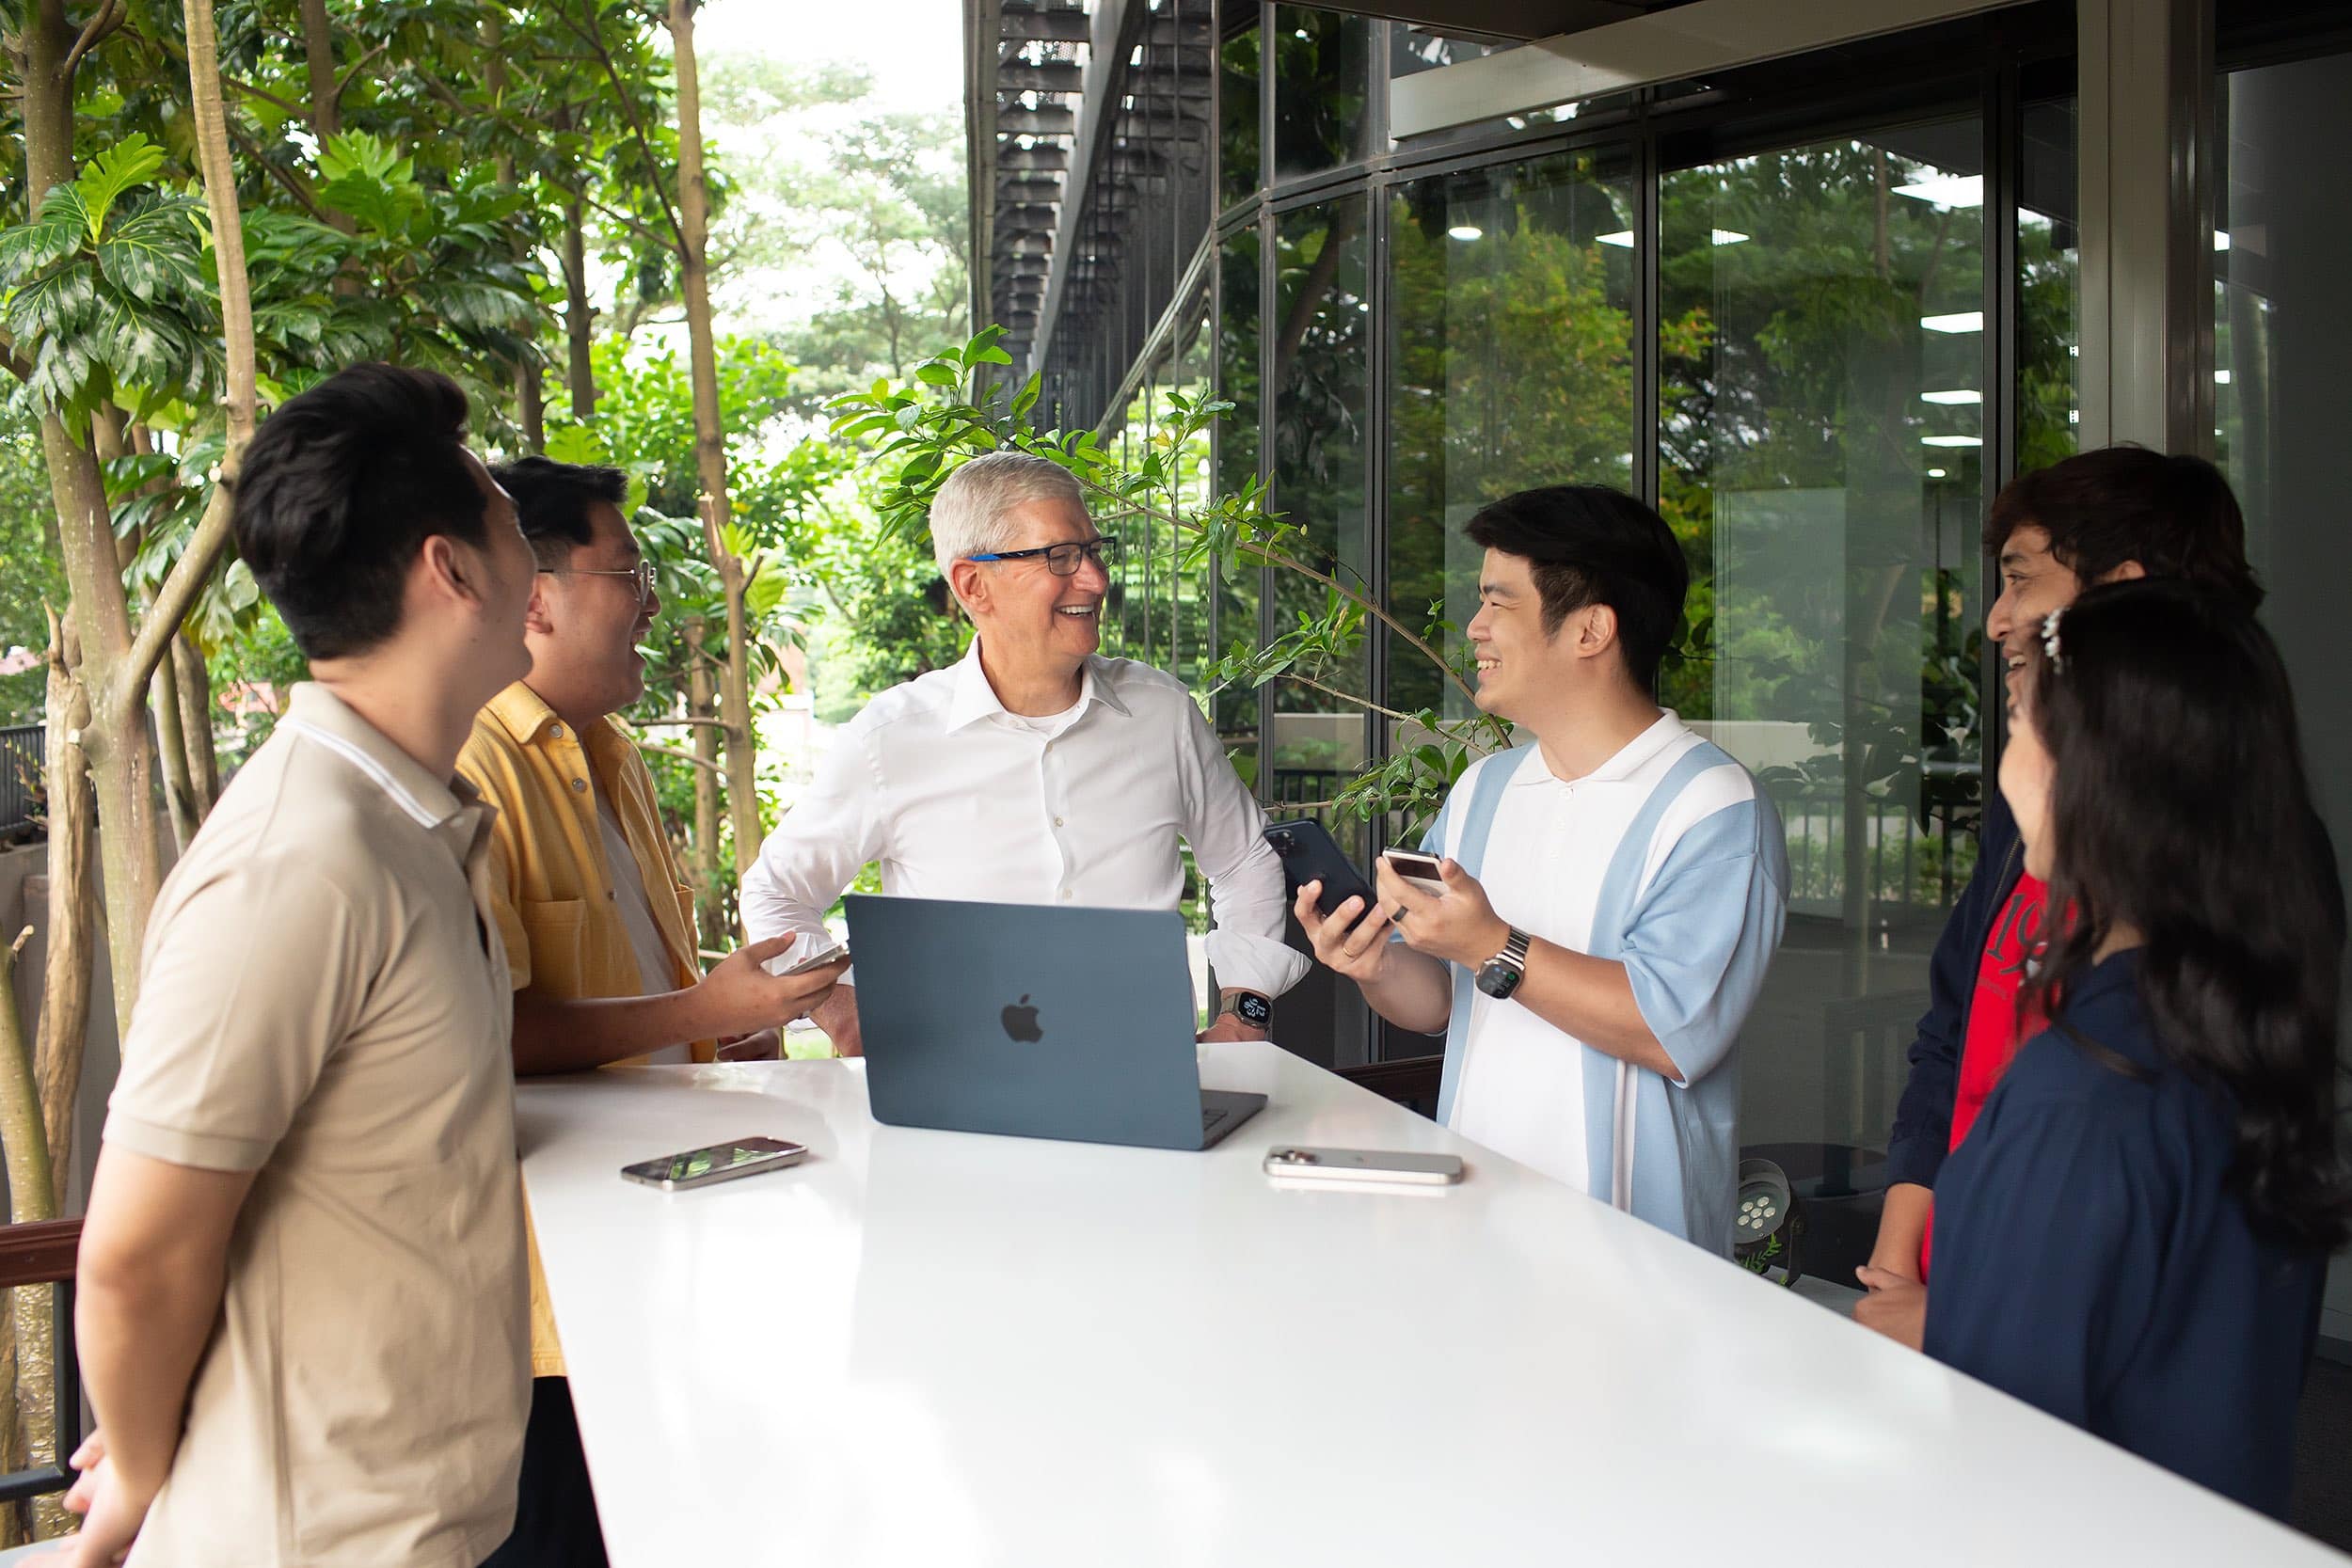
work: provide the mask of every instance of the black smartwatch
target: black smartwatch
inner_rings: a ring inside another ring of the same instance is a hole
[[[1263,1031],[1269,1027],[1271,1017],[1271,1003],[1265,996],[1243,990],[1226,997],[1219,1007],[1218,1016],[1229,1014],[1236,1015],[1248,1024]]]
[[[1486,994],[1498,1000],[1509,998],[1523,980],[1531,939],[1526,933],[1511,927],[1503,948],[1478,970],[1475,978],[1476,987]]]

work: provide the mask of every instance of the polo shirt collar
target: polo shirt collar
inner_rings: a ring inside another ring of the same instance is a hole
[[[556,713],[525,681],[517,680],[492,698],[484,710],[517,742],[527,744],[533,740],[549,725],[559,721]]]
[[[981,663],[980,641],[977,635],[966,654],[953,671],[954,687],[946,721],[946,729],[951,733],[989,717],[1009,715],[988,679]],[[1081,689],[1076,706],[1081,714],[1096,701],[1125,717],[1130,711],[1114,692],[1106,676],[1107,660],[1097,655],[1089,657],[1082,673]]]
[[[1607,783],[1627,781],[1685,730],[1676,711],[1663,710],[1660,719],[1577,783]],[[1522,767],[1512,781],[1512,787],[1558,782],[1537,748],[1532,767]]]
[[[438,779],[320,683],[304,681],[293,689],[285,722],[344,757],[388,795],[410,817],[428,830],[437,829],[480,804],[480,795],[463,778]]]

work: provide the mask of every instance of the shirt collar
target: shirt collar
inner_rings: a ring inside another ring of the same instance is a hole
[[[320,683],[305,681],[294,687],[282,728],[288,726],[327,747],[363,772],[416,822],[433,831],[480,805],[480,795],[463,778],[438,779]]]
[[[945,724],[950,734],[988,717],[1010,716],[994,691],[981,665],[980,640],[976,636],[966,655],[954,670],[955,684]],[[1076,706],[1080,713],[1097,701],[1124,717],[1130,710],[1116,695],[1107,677],[1107,661],[1098,655],[1089,657],[1082,673],[1081,689]]]
[[[556,713],[526,682],[518,680],[494,696],[485,707],[485,712],[518,742],[528,744],[549,725],[559,721]]]
[[[1685,730],[1675,710],[1662,710],[1661,718],[1592,771],[1574,783],[1607,783],[1627,781]],[[1559,782],[1537,749],[1534,766],[1522,768],[1512,782],[1513,787]]]

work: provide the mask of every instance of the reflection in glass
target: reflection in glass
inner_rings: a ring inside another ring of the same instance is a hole
[[[2017,467],[2020,472],[2044,467],[2077,451],[2079,410],[2079,230],[2076,219],[2076,103],[2071,98],[2026,106],[2022,113],[2023,158],[2016,236],[2018,271],[2017,413]]]
[[[1368,198],[1357,195],[1278,219],[1274,372],[1277,381],[1273,426],[1274,506],[1305,534],[1295,547],[1304,563],[1361,587],[1365,553],[1365,370],[1368,336]],[[1331,693],[1366,696],[1365,661],[1360,649],[1342,666],[1316,663],[1274,686],[1272,801],[1308,802],[1327,800],[1366,761],[1364,708]],[[1275,575],[1277,627],[1321,610],[1326,590],[1298,573],[1278,569]]]
[[[1742,1138],[1754,1144],[1876,1145],[1883,1138],[1927,985],[1927,955],[1971,869],[1980,786],[1980,551],[1984,262],[1979,124],[1959,119],[1731,160],[1665,175],[1661,197],[1661,506],[1693,567],[1685,652],[1669,655],[1662,700],[1760,775],[1787,823],[1792,882],[1788,936],[1747,1030]]]
[[[1485,503],[1533,485],[1590,482],[1631,488],[1634,441],[1632,185],[1623,176],[1603,176],[1591,154],[1565,154],[1432,177],[1397,187],[1391,223],[1393,329],[1390,410],[1390,609],[1409,627],[1446,622],[1432,642],[1453,659],[1467,651],[1457,633],[1475,612],[1480,551],[1461,538],[1461,525]],[[1473,705],[1423,654],[1391,644],[1384,704],[1406,713],[1439,706],[1445,718],[1470,717]]]
[[[1369,105],[1371,46],[1375,23],[1364,17],[1290,6],[1277,6],[1272,44],[1275,76],[1274,176],[1277,182],[1322,172],[1362,159],[1372,151]]]
[[[1217,394],[1235,407],[1213,428],[1217,489],[1226,495],[1240,492],[1259,476],[1261,414],[1259,230],[1252,225],[1228,237],[1219,255],[1219,302],[1216,334]],[[1258,646],[1263,569],[1220,562],[1214,575],[1216,605],[1214,629],[1217,653]],[[1254,788],[1258,783],[1260,692],[1238,685],[1219,691],[1211,719],[1243,779]]]
[[[1263,43],[1259,25],[1254,20],[1222,41],[1219,55],[1219,112],[1220,210],[1248,199],[1259,187],[1261,175],[1261,144],[1260,122]],[[1249,6],[1253,17],[1258,8]]]

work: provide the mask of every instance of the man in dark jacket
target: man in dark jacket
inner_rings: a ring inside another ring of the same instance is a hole
[[[2042,883],[2025,874],[2017,832],[1998,791],[1987,790],[1975,872],[1943,931],[1931,964],[1931,1005],[1909,1053],[1911,1069],[1889,1139],[1886,1196],[1873,1259],[1858,1273],[1870,1293],[1856,1308],[1857,1320],[1917,1347],[1932,1246],[1933,1185],[1945,1157],[1963,1138],[2033,1021],[2020,1019],[2016,1001],[2042,919]],[[1987,635],[2001,645],[2006,685],[2011,685],[2046,617],[2092,584],[2140,577],[2179,577],[2258,607],[2263,594],[2246,561],[2244,517],[2223,476],[2206,461],[2125,446],[2089,451],[2013,480],[1995,499],[1984,527],[1985,550],[1997,562],[1998,592],[1988,612]]]

